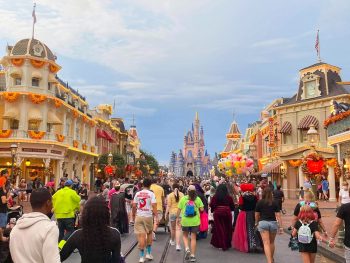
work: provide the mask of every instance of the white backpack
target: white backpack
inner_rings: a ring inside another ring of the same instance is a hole
[[[301,225],[302,224],[298,231],[298,241],[303,244],[310,244],[313,238],[313,235],[309,226],[312,222],[312,220],[309,224],[305,224],[300,221]]]

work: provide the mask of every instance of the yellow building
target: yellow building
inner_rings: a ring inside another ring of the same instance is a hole
[[[27,180],[38,177],[44,182],[55,179],[56,187],[60,177],[67,173],[69,177],[75,175],[85,182],[90,183],[90,166],[98,155],[95,143],[96,124],[88,110],[88,104],[84,97],[70,87],[57,77],[57,72],[62,68],[57,63],[53,52],[43,43],[35,39],[24,39],[19,41],[13,46],[7,46],[6,54],[0,61],[3,69],[0,74],[0,168],[11,168],[10,144],[16,144],[18,148],[15,160],[16,164],[21,170],[21,175],[16,180],[23,178]]]

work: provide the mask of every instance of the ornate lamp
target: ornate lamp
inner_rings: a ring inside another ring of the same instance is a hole
[[[31,163],[29,159],[27,159],[25,163],[25,164],[27,167],[31,165]]]
[[[307,133],[307,139],[310,146],[313,150],[318,145],[319,141],[319,134],[317,130],[315,129],[315,125],[313,124],[311,124]]]

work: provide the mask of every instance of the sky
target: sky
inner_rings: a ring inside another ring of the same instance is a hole
[[[297,0],[291,1],[269,0],[190,0],[59,0],[37,0],[35,37],[45,43],[58,57],[57,63],[63,67],[58,75],[86,97],[91,108],[101,103],[117,104],[113,115],[124,118],[127,128],[132,124],[133,114],[142,143],[142,148],[154,154],[161,164],[167,164],[170,158],[171,151],[182,149],[184,132],[190,128],[197,110],[204,128],[206,148],[211,155],[222,150],[225,144],[225,135],[234,116],[243,134],[249,123],[259,119],[262,109],[277,97],[291,97],[296,92],[300,69],[317,62],[315,47],[316,31],[320,30],[321,57],[323,61],[341,67],[343,81],[350,81],[349,39],[350,5],[349,0]],[[1,26],[0,55],[4,55],[6,44],[12,45],[21,39],[31,37],[32,27],[32,0],[0,0],[0,22]]]

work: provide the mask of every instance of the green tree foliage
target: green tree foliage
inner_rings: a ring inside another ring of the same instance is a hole
[[[156,173],[154,174],[158,174],[159,170],[159,164],[155,157],[153,156],[154,155],[143,150],[141,150],[141,156],[142,154],[144,156],[144,160],[140,159],[141,169],[144,175],[148,173],[144,171],[144,167],[142,166],[147,165],[147,163],[150,167],[150,170],[152,170]],[[143,165],[142,164],[142,163],[146,163]]]
[[[126,175],[125,174],[125,170],[124,170],[126,163],[125,159],[124,159],[123,155],[117,153],[113,153],[113,158],[112,165],[116,165],[117,167],[116,174],[118,177]],[[104,154],[99,157],[98,163],[102,170],[103,172],[103,168],[108,164],[108,154]]]

